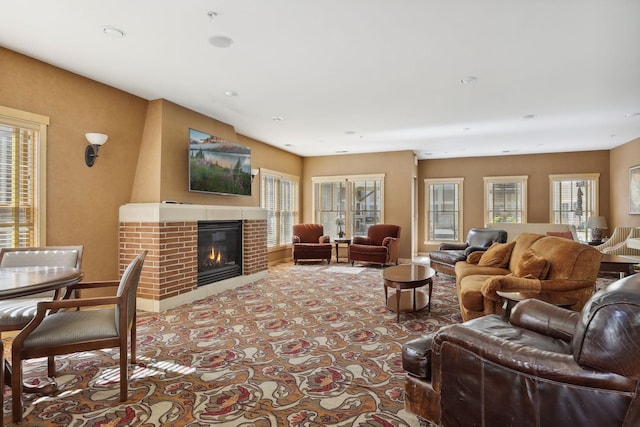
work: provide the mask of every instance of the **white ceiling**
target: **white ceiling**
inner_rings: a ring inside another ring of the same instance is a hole
[[[350,153],[412,150],[422,159],[609,149],[640,137],[640,111],[640,0],[130,0],[1,0],[0,45],[150,100],[163,98],[235,126],[237,132],[302,156],[334,155],[344,149]],[[216,48],[208,40],[218,34],[234,39],[230,48]],[[122,39],[104,35],[103,26],[117,27],[127,33]],[[462,84],[461,79],[476,76],[475,84]],[[233,90],[238,96],[224,95]]]

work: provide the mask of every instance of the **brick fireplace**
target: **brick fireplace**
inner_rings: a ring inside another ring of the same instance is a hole
[[[140,280],[138,291],[138,308],[148,311],[161,311],[263,278],[267,275],[266,213],[265,209],[250,207],[232,207],[205,205],[150,203],[133,203],[121,206],[119,216],[120,225],[119,264],[121,274],[132,259],[143,250],[149,250]],[[197,285],[198,274],[197,251],[199,221],[229,221],[238,220],[242,221],[242,244],[243,251],[242,275],[202,286]]]

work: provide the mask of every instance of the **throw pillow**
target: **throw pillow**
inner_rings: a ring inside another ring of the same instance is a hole
[[[483,251],[476,251],[469,254],[466,260],[467,263],[472,264],[478,264],[479,261],[481,257],[485,252]]]
[[[507,243],[493,243],[489,249],[483,254],[478,263],[479,266],[496,267],[503,267],[507,265],[509,261],[513,248],[515,245],[515,241]]]
[[[514,276],[522,278],[530,278],[545,279],[550,267],[550,262],[546,259],[535,254],[531,249],[527,249],[521,257],[514,271]]]
[[[572,233],[570,231],[558,232],[549,231],[545,233],[548,236],[552,236],[564,238],[571,240],[574,240],[573,237]]]

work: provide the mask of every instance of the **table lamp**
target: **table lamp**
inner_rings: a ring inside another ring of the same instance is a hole
[[[587,224],[587,228],[591,228],[591,235],[592,241],[602,241],[602,230],[607,229],[607,225],[606,220],[604,216],[591,216],[588,220]]]

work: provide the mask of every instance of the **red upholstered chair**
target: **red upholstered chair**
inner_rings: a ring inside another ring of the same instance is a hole
[[[296,265],[298,260],[320,260],[325,259],[330,263],[332,252],[332,247],[330,241],[330,236],[324,235],[323,226],[320,224],[298,224],[293,226],[292,258]]]
[[[400,233],[400,227],[396,225],[386,224],[377,224],[369,226],[367,237],[359,236],[353,237],[352,243],[349,247],[349,259],[352,265],[357,261],[368,263],[376,263],[384,265],[390,263],[398,264],[399,243]]]

